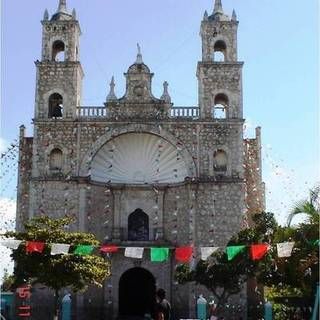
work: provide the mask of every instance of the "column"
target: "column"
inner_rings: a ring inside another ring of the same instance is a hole
[[[122,190],[120,189],[118,190],[113,190],[114,201],[113,216],[114,214],[113,221],[113,228],[112,235],[113,241],[120,241],[121,231],[121,223],[120,219],[121,209],[121,200]]]

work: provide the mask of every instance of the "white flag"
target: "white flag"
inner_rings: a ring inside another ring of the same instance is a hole
[[[20,240],[10,239],[6,239],[4,240],[0,240],[0,245],[2,245],[8,248],[15,250],[18,248],[22,241]]]
[[[284,257],[290,257],[295,243],[293,242],[285,242],[281,243],[278,243],[277,246],[277,250],[278,256],[279,258]]]
[[[125,247],[125,252],[124,254],[126,257],[142,259],[144,250],[144,248],[140,247],[127,247],[126,249]]]
[[[51,246],[51,255],[66,254],[68,254],[70,246],[69,244],[65,244],[53,243]]]
[[[201,260],[207,261],[208,257],[219,249],[219,247],[202,247],[200,248],[201,252]]]

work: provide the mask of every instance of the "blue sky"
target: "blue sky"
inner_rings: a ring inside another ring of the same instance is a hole
[[[307,196],[307,191],[319,178],[318,162],[319,152],[318,125],[319,121],[318,80],[319,61],[318,0],[223,0],[224,11],[229,15],[235,7],[239,21],[238,46],[239,60],[245,62],[243,74],[244,84],[244,115],[248,121],[249,135],[253,135],[253,128],[258,125],[262,126],[264,180],[267,184],[267,209],[274,212],[280,222],[285,221],[289,209],[294,201]],[[123,74],[135,59],[137,41],[141,45],[144,60],[155,74],[153,84],[154,96],[161,96],[163,80],[167,80],[174,105],[197,105],[197,93],[196,66],[201,54],[201,44],[199,34],[200,24],[204,11],[213,12],[213,0],[68,0],[68,9],[76,8],[82,31],[80,54],[85,76],[83,87],[83,105],[102,105],[106,97],[111,76],[115,75],[117,96],[122,96],[125,83]],[[1,0],[2,37],[1,58],[1,136],[5,144],[17,137],[19,124],[26,124],[28,135],[32,135],[31,120],[33,116],[35,81],[35,60],[41,57],[41,21],[45,7],[51,15],[56,11],[58,0]],[[5,193],[6,198],[12,196],[15,183],[11,181]]]

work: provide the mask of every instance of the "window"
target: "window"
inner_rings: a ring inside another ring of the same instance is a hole
[[[217,173],[226,173],[227,169],[227,156],[225,151],[221,150],[218,150],[214,152],[214,162],[213,160],[214,167],[214,171]]]
[[[63,112],[63,97],[59,94],[57,93],[53,93],[49,98],[49,104],[48,108],[49,112],[48,114],[49,118],[62,118]]]
[[[60,149],[56,148],[51,151],[49,159],[49,164],[50,170],[56,171],[60,171],[62,168],[62,152]]]
[[[213,114],[212,113],[213,118],[218,119],[223,119],[227,118],[227,108],[229,105],[229,101],[228,97],[224,94],[219,94],[215,96],[214,105],[212,112]]]
[[[65,46],[64,42],[58,40],[54,42],[52,46],[52,60],[55,61],[65,61]]]
[[[128,240],[131,241],[148,241],[149,239],[149,218],[147,214],[140,209],[136,209],[134,212],[129,215],[128,220]]]
[[[214,53],[213,60],[216,62],[224,62],[226,57],[226,45],[224,41],[220,40],[219,40],[215,43],[214,48]]]

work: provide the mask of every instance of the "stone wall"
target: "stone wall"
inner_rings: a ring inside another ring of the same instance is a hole
[[[217,64],[212,62],[199,62],[198,64],[197,75],[199,83],[199,104],[201,111],[201,118],[213,118],[212,113],[212,108],[214,105],[214,99],[217,94],[225,94],[228,98],[228,106],[226,106],[226,118],[234,118],[241,122],[243,116],[242,95],[242,71],[243,63],[239,62],[234,62]]]
[[[49,112],[49,98],[51,94],[58,93],[63,97],[63,118],[74,118],[76,115],[76,106],[80,105],[82,88],[81,83],[83,76],[83,71],[80,62],[74,62],[70,61],[66,62],[50,62],[52,61],[41,62],[37,61],[36,64],[37,68],[36,99],[35,119],[44,119],[48,118]]]
[[[224,41],[226,45],[226,61],[237,61],[237,31],[238,25],[237,21],[214,21],[211,19],[203,20],[201,24],[202,50],[202,61],[211,61],[214,50],[215,43],[220,40]]]
[[[173,247],[193,243],[196,248],[200,246],[224,246],[240,226],[244,211],[244,188],[242,162],[242,144],[237,143],[241,137],[239,124],[228,125],[216,122],[211,123],[200,121],[165,121],[157,125],[153,122],[148,124],[132,123],[126,125],[122,122],[109,122],[107,120],[98,122],[77,122],[56,120],[37,121],[36,139],[34,143],[33,166],[34,177],[29,181],[31,189],[29,215],[46,214],[53,217],[60,217],[66,214],[74,215],[77,219],[71,230],[81,230],[95,234],[101,242],[115,241],[126,244],[128,215],[137,208],[141,208],[149,215],[150,243],[143,246],[165,244]],[[163,137],[180,148],[181,153],[190,158],[195,168],[194,175],[185,182],[174,185],[162,186],[117,186],[95,183],[80,173],[90,173],[90,162],[95,152],[105,141],[125,132],[140,132],[147,131]],[[152,273],[160,286],[165,287],[178,315],[186,317],[194,311],[194,294],[190,286],[181,287],[174,284],[173,276],[175,263],[173,258],[160,268],[151,263],[146,249],[145,258],[138,264]],[[94,297],[95,288],[90,291],[79,300],[78,310],[104,309],[107,314],[117,314],[118,283],[123,272],[135,266],[138,261],[123,257],[123,252],[112,257],[112,278],[105,283],[104,298]],[[218,148],[224,148],[230,156],[228,172],[225,177],[216,177],[212,168],[212,153]],[[53,147],[59,147],[65,154],[62,171],[58,174],[49,171],[48,157]],[[89,166],[84,164],[89,160]],[[199,257],[198,250],[195,257]]]
[[[247,217],[249,225],[253,224],[252,223],[252,215],[259,213],[265,210],[265,186],[262,180],[262,171],[261,148],[261,129],[259,126],[256,130],[256,137],[252,139],[244,139],[244,152],[245,162],[244,160],[245,175],[246,195],[245,197],[247,209]]]
[[[32,154],[33,146],[33,138],[29,137],[25,137],[25,127],[21,125],[20,129],[19,152],[18,176],[17,197],[17,201],[16,226],[17,230],[22,230],[24,222],[28,220],[29,209],[30,191],[30,184],[32,164],[33,152]]]
[[[242,129],[242,124],[230,122],[217,122],[188,121],[184,122],[164,121],[160,123],[151,122],[142,124],[138,123],[134,124],[129,124],[121,121],[115,122],[108,122],[107,119],[103,122],[78,122],[50,120],[37,122],[37,142],[35,146],[34,163],[34,175],[39,176],[50,176],[48,161],[48,157],[51,150],[55,147],[61,148],[65,155],[65,160],[62,172],[66,175],[76,176],[89,174],[83,169],[81,173],[81,168],[89,167],[92,158],[99,148],[108,141],[120,134],[132,132],[149,132],[163,137],[178,148],[185,151],[193,160],[196,170],[195,176],[205,177],[214,176],[213,167],[213,154],[217,149],[221,149],[225,150],[228,156],[228,176],[236,178],[243,177],[243,168],[242,164],[243,160]]]
[[[79,24],[77,20],[67,21],[56,21],[55,22],[49,21],[42,21],[43,26],[42,41],[42,61],[52,61],[52,46],[55,41],[58,40],[62,41],[65,45],[66,55],[66,61],[78,61],[79,55],[79,39],[81,32]]]

